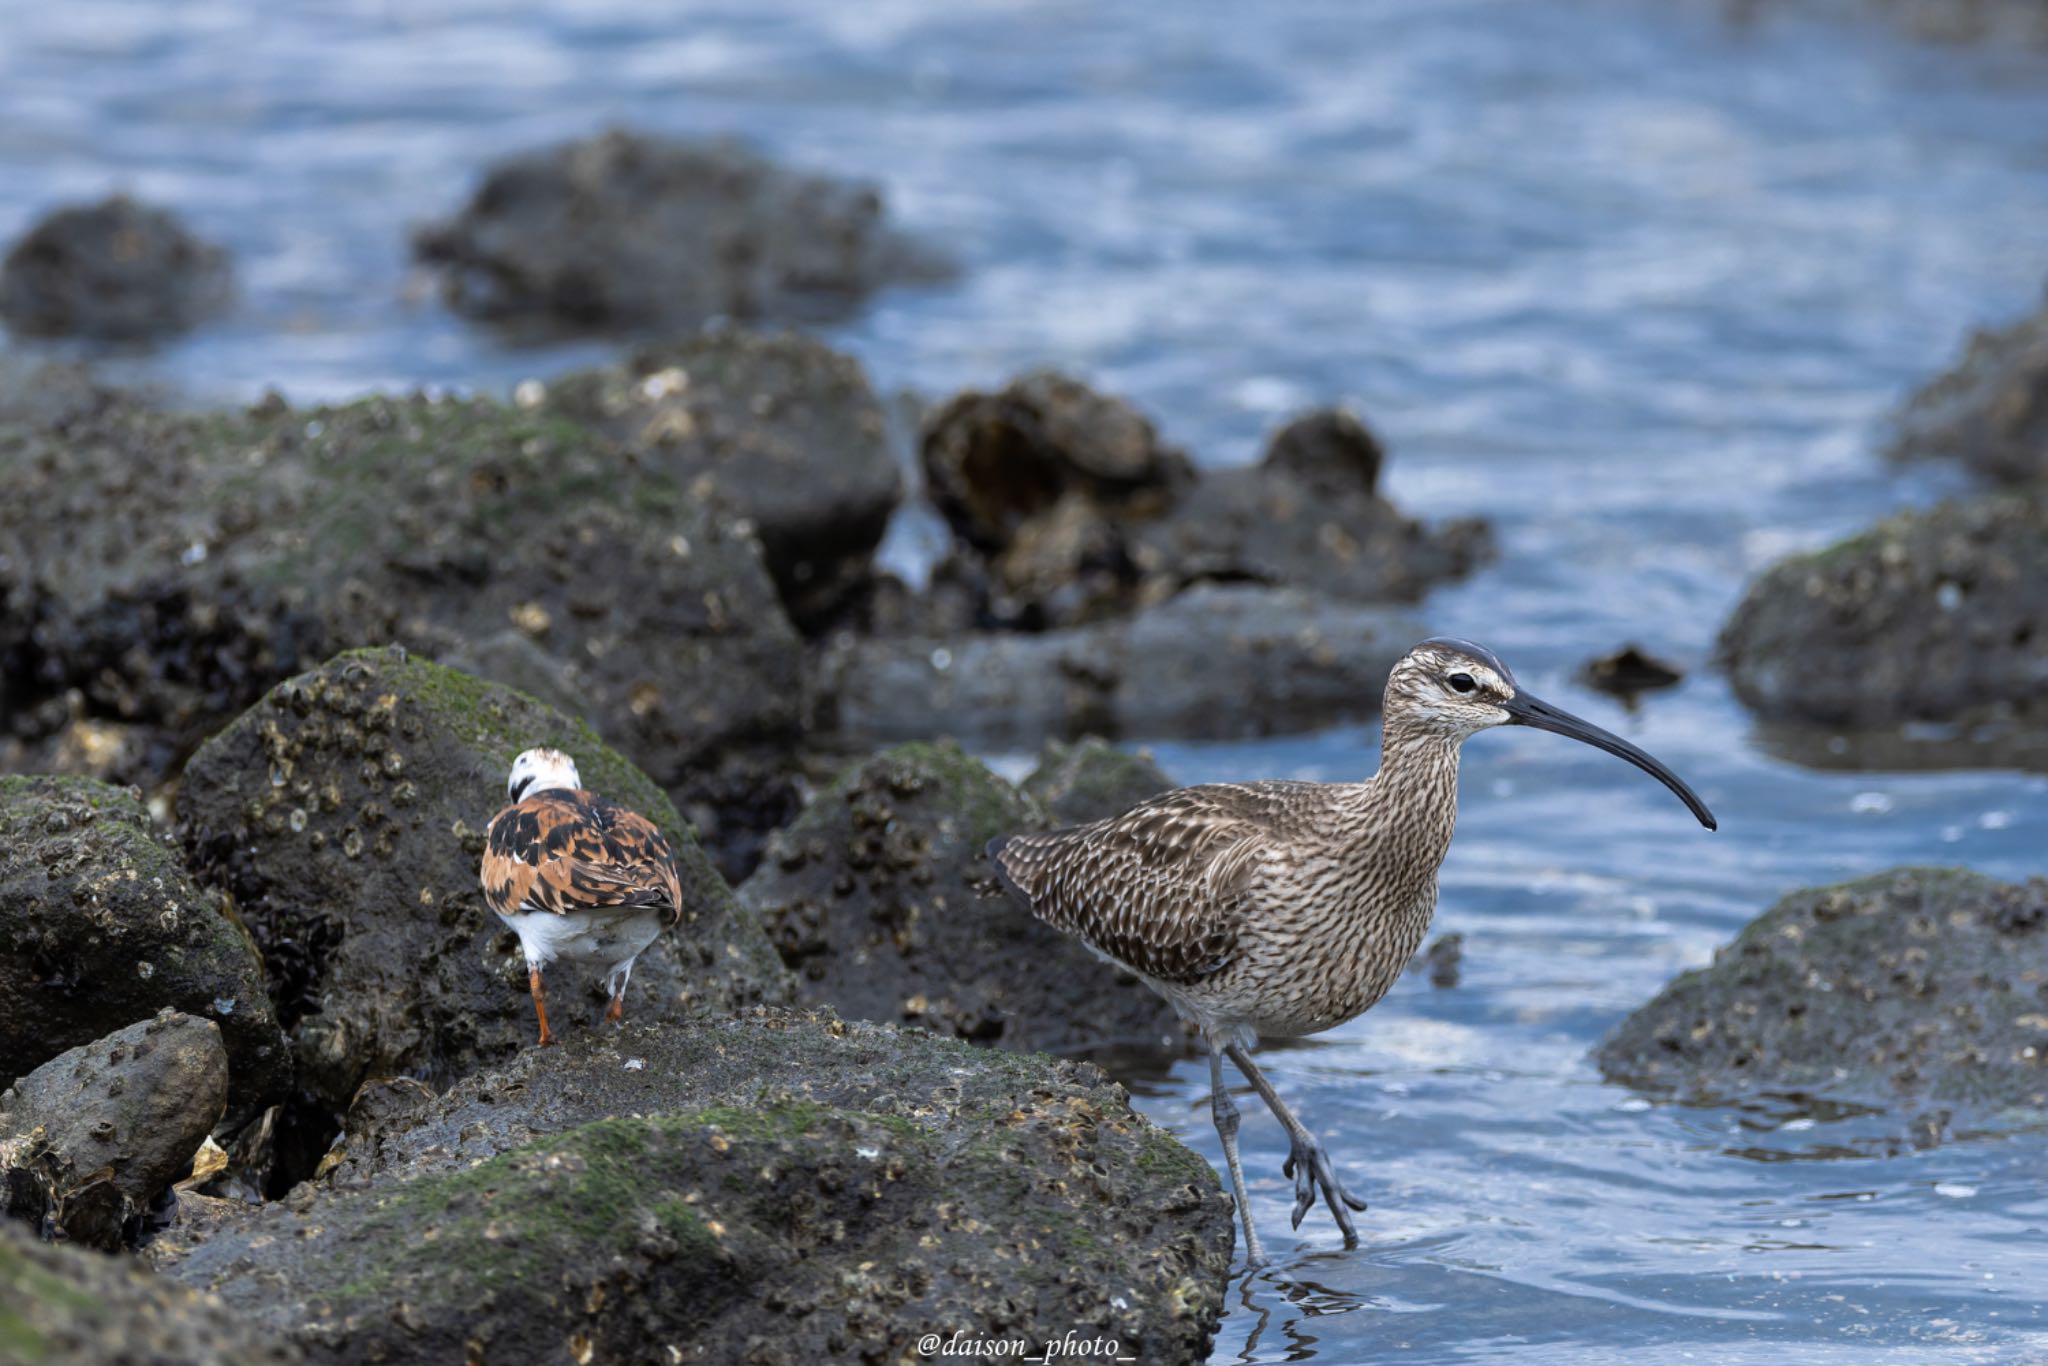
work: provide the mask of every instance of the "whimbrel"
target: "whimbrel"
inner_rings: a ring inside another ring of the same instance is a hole
[[[638,955],[681,916],[682,897],[674,850],[667,838],[646,818],[583,789],[574,761],[558,750],[537,747],[518,754],[507,782],[508,805],[489,824],[479,876],[487,903],[519,937],[527,965],[542,1047],[556,1042],[546,1012],[543,969],[556,958],[597,962],[608,971],[608,1021],[621,1021],[625,988]]]
[[[1618,737],[1527,694],[1493,652],[1467,642],[1436,637],[1417,646],[1394,667],[1385,686],[1381,767],[1361,784],[1278,781],[1205,785],[1168,791],[1114,818],[1064,830],[998,837],[986,849],[1004,884],[1040,917],[1141,979],[1199,1027],[1210,1048],[1212,1108],[1252,1264],[1264,1259],[1246,1198],[1237,1140],[1239,1114],[1225,1087],[1223,1059],[1227,1054],[1288,1132],[1291,1148],[1282,1173],[1295,1179],[1294,1228],[1321,1193],[1349,1248],[1358,1242],[1350,1211],[1367,1208],[1342,1184],[1323,1147],[1289,1110],[1247,1051],[1262,1037],[1293,1038],[1327,1030],[1363,1014],[1387,993],[1424,938],[1437,901],[1438,873],[1453,834],[1460,746],[1466,738],[1489,727],[1516,723],[1570,736],[1617,755],[1661,780],[1709,830],[1717,824],[1705,804],[1663,763]]]

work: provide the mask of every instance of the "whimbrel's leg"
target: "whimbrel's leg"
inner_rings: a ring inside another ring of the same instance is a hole
[[[540,969],[536,966],[530,967],[529,984],[540,1028],[539,1046],[545,1047],[553,1044],[557,1041],[549,1026],[545,1005],[545,993]]]
[[[1255,1266],[1265,1261],[1248,1202],[1237,1140],[1240,1117],[1238,1109],[1228,1094],[1223,1070],[1221,1053],[1212,1048],[1210,1058],[1212,1082],[1212,1115],[1221,1140],[1234,1197],[1244,1232],[1247,1265]]]
[[[1291,1225],[1297,1229],[1319,1190],[1342,1233],[1347,1248],[1357,1247],[1358,1238],[1347,1208],[1364,1211],[1367,1203],[1347,1193],[1335,1172],[1325,1149],[1282,1102],[1275,1089],[1241,1046],[1231,1044],[1225,1050],[1288,1131],[1291,1142],[1290,1155],[1283,1167],[1283,1173],[1296,1179],[1296,1198]]]

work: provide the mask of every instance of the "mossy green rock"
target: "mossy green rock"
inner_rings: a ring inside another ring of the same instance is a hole
[[[1841,885],[1796,891],[1746,927],[1709,967],[1682,975],[1620,1025],[1599,1047],[1596,1060],[1608,1078],[1710,1102],[1774,1093],[1799,1093],[1842,1104],[1919,1111],[1936,1105],[1981,1116],[2009,1110],[2039,1117],[2048,1110],[2048,879],[2014,886],[1959,869],[1904,868]]]
[[[38,1241],[22,1226],[0,1219],[0,1361],[12,1366],[239,1366],[302,1361],[298,1350],[261,1331],[214,1299],[139,1268],[133,1261]]]
[[[1125,750],[1093,735],[1070,744],[1049,739],[1040,753],[1038,766],[1020,785],[1025,794],[1037,802],[1056,826],[1078,825],[1118,815],[1140,802],[1176,786],[1146,750]]]
[[[2048,493],[1985,495],[1900,514],[1825,550],[1782,560],[1753,582],[1721,633],[1719,652],[1738,697],[1765,717],[1838,726],[1873,727],[1914,720],[1973,719],[2002,708],[2044,718],[2040,705],[2048,675],[2048,545]]]
[[[1107,1045],[1180,1047],[1185,1031],[1166,1002],[1001,892],[982,850],[998,834],[1043,827],[1045,818],[1016,788],[951,742],[901,744],[854,765],[818,797],[795,823],[770,838],[761,868],[740,888],[740,899],[761,918],[783,959],[798,974],[801,998],[853,1017],[910,1023],[978,1042],[1060,1052]]]
[[[705,506],[672,477],[576,422],[490,401],[374,397],[331,408],[293,409],[275,399],[243,412],[192,416],[155,411],[124,395],[95,390],[55,405],[0,407],[0,458],[15,480],[0,511],[0,640],[37,696],[78,692],[87,713],[144,728],[123,780],[154,782],[271,685],[344,647],[397,642],[434,657],[502,658],[520,640],[539,656],[530,667],[660,783],[677,790],[730,747],[788,744],[799,731],[801,646],[781,610],[752,535],[732,513]]]
[[[581,723],[510,689],[386,648],[349,652],[279,686],[193,756],[180,793],[181,823],[203,867],[228,886],[270,959],[307,1088],[338,1112],[366,1077],[405,1072],[445,1081],[533,1042],[535,1027],[518,941],[484,905],[477,880],[485,827],[504,802],[504,778],[519,750],[549,744],[573,755],[587,787],[649,816],[678,848],[685,901],[681,923],[640,958],[627,1004],[628,1016],[663,1021],[787,996],[787,978],[751,914],[742,910],[660,789]],[[568,1033],[595,1026],[594,979],[579,980],[574,964],[553,976],[556,1027]]]
[[[136,794],[82,777],[0,777],[0,986],[0,1082],[24,1076],[50,1059],[171,1007],[218,1024],[230,1060],[230,1118],[244,1118],[288,1089],[292,1073],[291,1053],[270,1006],[262,964],[248,934],[226,913],[219,893],[199,886],[185,869],[174,841],[158,831]]]
[[[796,1363],[913,1358],[919,1337],[961,1330],[1041,1341],[1068,1331],[1109,1336],[1141,1361],[1200,1360],[1222,1310],[1232,1235],[1230,1208],[1207,1164],[1132,1111],[1123,1090],[1087,1064],[983,1052],[921,1033],[766,1010],[733,1020],[575,1036],[558,1049],[528,1052],[356,1137],[321,1190],[235,1219],[188,1247],[175,1231],[151,1253],[176,1280],[215,1292],[261,1327],[295,1337],[316,1360],[412,1359],[661,1361],[694,1358]]]

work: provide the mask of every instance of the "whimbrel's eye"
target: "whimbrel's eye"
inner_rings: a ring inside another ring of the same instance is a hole
[[[1467,673],[1460,672],[1449,675],[1446,681],[1453,690],[1462,694],[1473,692],[1477,686],[1475,680]]]

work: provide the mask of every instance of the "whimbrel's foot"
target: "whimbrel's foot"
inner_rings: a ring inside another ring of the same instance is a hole
[[[1314,1137],[1303,1134],[1293,1136],[1290,1154],[1283,1166],[1283,1174],[1294,1178],[1296,1185],[1296,1201],[1292,1214],[1292,1227],[1297,1229],[1320,1192],[1341,1231],[1346,1248],[1356,1248],[1358,1239],[1349,1210],[1365,1211],[1368,1203],[1349,1194],[1336,1174],[1325,1149]]]

